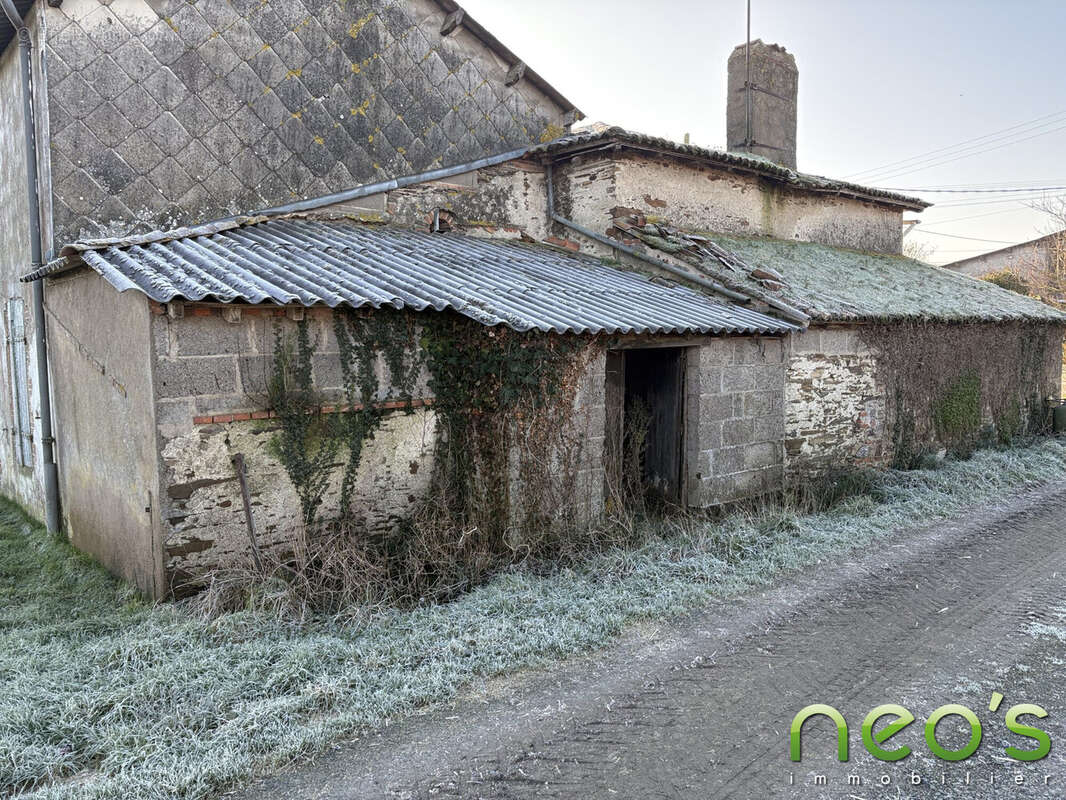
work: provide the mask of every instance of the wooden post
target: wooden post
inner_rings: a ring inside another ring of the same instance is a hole
[[[246,478],[246,463],[242,453],[236,453],[231,459],[236,471],[241,493],[253,559],[258,572],[263,572],[263,565],[257,541]]]

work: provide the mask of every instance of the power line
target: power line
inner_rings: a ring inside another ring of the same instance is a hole
[[[1053,194],[1037,193],[1037,194],[1001,199],[967,200],[962,200],[936,204],[936,208],[955,208],[979,205],[1000,204],[1016,202],[1056,199],[1066,197],[1066,194]]]
[[[1043,125],[1052,124],[1052,119],[1066,114],[1066,110],[1043,116],[980,136],[969,139],[929,151],[907,158],[884,164],[878,167],[863,170],[844,177],[849,179],[864,175],[877,174],[897,166],[924,159],[931,156],[953,150],[972,143],[978,143],[998,136],[1002,134],[1022,128],[1047,120]]]
[[[979,149],[950,158],[930,163],[919,164],[904,170],[874,177],[866,180],[881,181],[891,179],[916,172],[934,168],[960,160],[1025,142],[1035,138],[1066,130],[1066,125],[1034,134],[1030,136],[1012,140],[983,149]]]
[[[1032,211],[1034,210],[1026,206],[1022,206],[1016,208],[1000,210],[971,215],[960,217],[956,217],[944,220],[940,220],[933,222],[922,222],[923,228],[933,226],[937,226],[962,221],[1025,211]],[[1015,200],[1005,202],[1020,202]]]
[[[932,191],[942,189],[976,189],[1024,186],[1028,185],[1032,188],[1040,188],[1041,185],[1050,183],[1059,184],[1066,184],[1066,178],[1056,179],[1048,178],[1040,179],[1020,179],[994,182],[943,184],[928,187],[924,190]]]
[[[950,188],[940,189],[924,187],[918,188],[878,187],[888,191],[918,193],[922,192],[931,193],[954,193],[967,194],[990,193],[1010,193],[1046,191],[1061,191],[1066,190],[1066,185],[1052,186],[1016,187],[997,189],[962,189]]]
[[[1019,243],[1000,240],[994,240],[939,232],[929,231],[923,231],[920,226],[913,231],[917,234],[923,234],[934,235],[959,239],[1002,244],[1007,245],[1013,245]]]

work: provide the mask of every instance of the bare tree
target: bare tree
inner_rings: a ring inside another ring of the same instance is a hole
[[[1030,207],[1042,212],[1050,218],[1046,236],[1030,256],[1030,263],[1025,265],[1031,270],[1031,294],[1052,305],[1066,310],[1066,197],[1050,197],[1031,203]]]
[[[926,263],[931,263],[931,259],[935,254],[936,248],[934,244],[913,239],[906,239],[905,237],[902,250],[903,255],[909,258]]]
[[[1046,214],[1050,218],[1046,235],[1029,255],[1029,263],[1025,265],[1029,274],[1029,294],[1055,307],[1066,310],[1066,196],[1049,197],[1030,203],[1031,207]],[[1061,396],[1066,397],[1066,368],[1062,374]],[[1066,342],[1062,350],[1066,358]]]

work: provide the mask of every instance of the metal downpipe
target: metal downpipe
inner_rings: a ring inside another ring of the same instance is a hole
[[[61,527],[60,516],[57,466],[55,459],[44,304],[44,289],[43,278],[33,282],[32,295],[37,378],[43,479],[44,485],[46,526],[50,533],[58,533]],[[25,146],[27,157],[27,190],[30,208],[30,236],[32,271],[40,269],[43,265],[36,126],[33,110],[32,51],[31,33],[10,0],[0,0],[0,6],[17,32],[19,45],[22,83]]]

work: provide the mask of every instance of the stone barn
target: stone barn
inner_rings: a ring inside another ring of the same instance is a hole
[[[385,415],[357,465],[350,507],[372,533],[399,524],[428,489],[439,444],[438,424],[445,398],[432,394],[452,374],[473,381],[482,362],[475,353],[434,377],[431,361],[404,391],[395,363],[375,354],[371,368],[378,376],[372,398],[346,395],[343,331],[336,324],[344,309],[374,309],[371,316],[395,316],[408,309],[421,330],[412,349],[425,347],[436,318],[460,315],[478,328],[475,351],[501,346],[502,328],[573,342],[575,392],[566,398],[558,450],[567,450],[569,462],[557,457],[547,497],[554,511],[570,507],[579,521],[603,512],[611,469],[620,469],[625,409],[645,404],[649,416],[639,422],[648,437],[641,481],[668,503],[685,506],[724,502],[781,486],[781,443],[785,369],[782,337],[798,326],[748,308],[721,303],[679,284],[636,274],[564,248],[524,241],[409,229],[341,219],[282,217],[239,221],[153,236],[75,244],[47,272],[53,367],[57,375],[57,416],[67,422],[58,449],[65,523],[73,542],[154,596],[167,595],[214,567],[245,558],[251,525],[262,548],[284,545],[301,521],[299,488],[276,450],[285,422],[269,389],[282,337],[303,327],[314,350],[307,363],[325,413],[342,414],[345,404],[370,401]],[[520,452],[503,461],[520,479],[510,496],[516,517],[526,500]],[[332,472],[321,508],[336,514],[342,469]],[[243,470],[251,504],[244,508],[239,481]],[[463,401],[462,414],[477,414],[475,398]],[[479,446],[472,436],[463,449]]]
[[[0,277],[8,288],[2,487],[148,595],[167,597],[217,566],[282,543],[290,530],[336,510],[374,531],[393,530],[460,465],[468,465],[456,490],[502,536],[519,535],[522,525],[579,524],[610,508],[629,481],[653,502],[701,510],[765,493],[818,472],[861,463],[911,463],[947,447],[958,452],[1042,428],[1066,316],[1032,299],[901,257],[901,214],[927,207],[921,200],[798,171],[795,135],[798,70],[784,47],[752,42],[751,83],[737,54],[730,59],[725,150],[683,144],[603,125],[572,131],[581,112],[451,0],[239,2],[219,3],[66,0],[60,5],[24,2],[23,50],[8,46],[0,59],[0,132],[14,157],[2,160]],[[26,119],[12,102],[22,88],[35,114]]]

